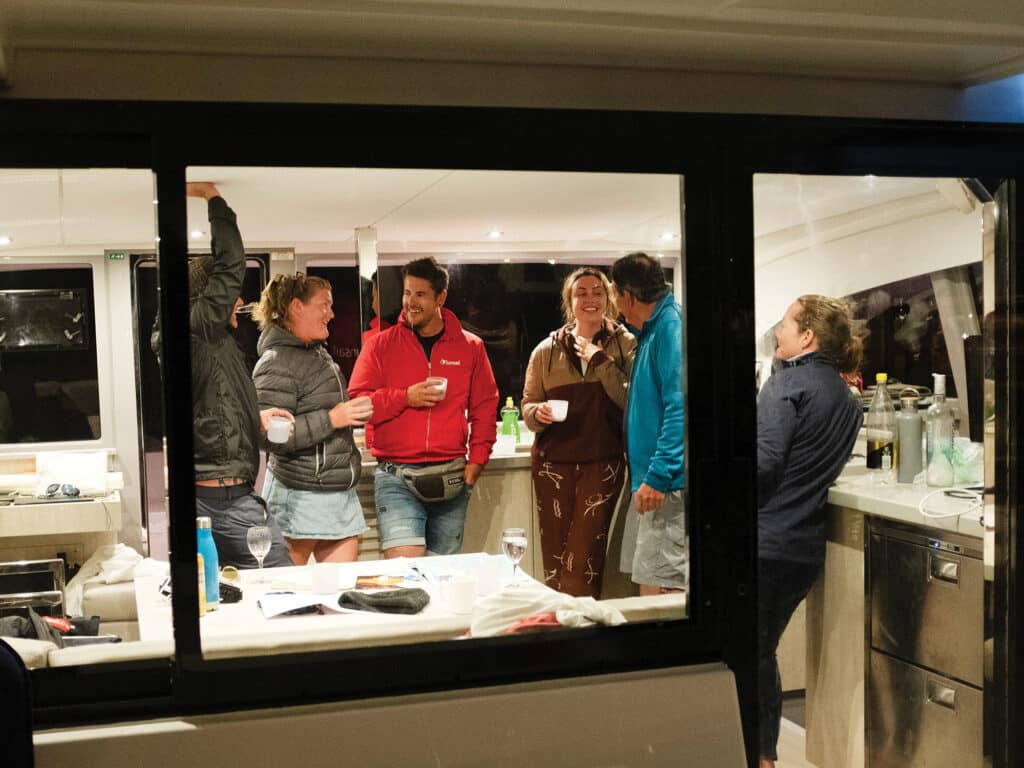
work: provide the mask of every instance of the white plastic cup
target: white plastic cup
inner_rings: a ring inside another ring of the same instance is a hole
[[[442,602],[445,609],[452,613],[459,614],[467,614],[472,613],[477,593],[477,580],[469,573],[455,573],[450,578],[440,582],[440,590]]]
[[[292,423],[289,419],[279,416],[271,416],[268,423],[267,436],[268,441],[274,443],[283,443],[287,442],[291,431]]]
[[[552,413],[552,420],[555,422],[561,422],[566,421],[569,403],[567,400],[556,400],[547,400]]]
[[[311,576],[312,592],[315,594],[331,594],[338,591],[338,579],[339,569],[337,563],[329,562],[322,562],[312,565]]]
[[[426,380],[429,385],[438,390],[441,394],[443,399],[446,394],[448,380],[444,377],[430,377]]]

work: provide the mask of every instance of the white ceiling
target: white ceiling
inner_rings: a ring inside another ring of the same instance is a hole
[[[679,177],[669,175],[512,172],[383,169],[188,168],[187,179],[213,181],[235,211],[247,248],[288,248],[302,254],[353,256],[356,228],[375,227],[379,253],[396,255],[429,253],[451,258],[585,258],[596,254],[619,255],[635,249],[672,254],[681,248]],[[152,250],[156,233],[153,178],[149,170],[0,170],[0,234],[12,239],[0,252],[5,257],[99,254],[106,248]],[[759,264],[803,247],[898,221],[970,205],[957,180],[901,178],[758,175],[754,187],[756,253]],[[193,241],[196,250],[208,248],[209,229],[203,200],[189,199],[189,229],[198,231]],[[503,233],[499,240],[487,237],[493,229]]]
[[[375,227],[380,253],[495,254],[621,254],[631,250],[674,251],[679,249],[680,213],[678,176],[664,175],[362,169],[189,168],[187,179],[213,181],[236,212],[247,248],[292,248],[303,254],[355,254],[354,231],[361,227]],[[56,255],[102,252],[103,248],[152,249],[155,233],[152,174],[147,171],[86,170],[80,171],[0,170],[0,234],[12,238],[11,245],[0,248],[4,255]],[[189,229],[199,231],[193,241],[197,249],[208,247],[209,229],[204,201],[189,199]],[[497,240],[487,237],[494,229],[503,233]]]
[[[0,55],[16,56],[18,48],[260,55],[271,57],[381,58],[550,64],[894,80],[964,86],[1024,72],[1024,3],[1005,0],[733,0],[477,0],[79,0],[0,0]]]

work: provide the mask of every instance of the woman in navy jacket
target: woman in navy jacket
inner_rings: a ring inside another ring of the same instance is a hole
[[[835,481],[849,458],[863,419],[860,403],[855,401],[840,374],[859,370],[862,354],[861,339],[852,336],[850,310],[843,300],[817,295],[803,295],[791,305],[776,330],[777,347],[773,373],[758,396],[759,647],[759,715],[761,730],[761,768],[774,767],[781,714],[781,686],[775,653],[781,636],[792,615],[821,572],[825,555],[825,506],[829,486]]]

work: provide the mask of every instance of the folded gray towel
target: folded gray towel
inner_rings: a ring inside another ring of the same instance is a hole
[[[347,591],[342,594],[339,599],[339,605],[343,608],[385,613],[412,614],[420,612],[430,601],[430,595],[422,589],[416,588],[402,588],[398,589],[373,592]]]

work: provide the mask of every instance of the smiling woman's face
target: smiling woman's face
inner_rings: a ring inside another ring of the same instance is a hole
[[[320,289],[313,294],[308,302],[304,304],[298,299],[293,299],[289,309],[289,324],[291,332],[301,341],[306,343],[326,339],[329,334],[328,324],[334,316],[332,309],[333,304],[331,291],[327,289]]]
[[[591,275],[583,275],[572,285],[571,306],[574,317],[578,322],[593,323],[600,322],[604,315],[608,300],[603,283],[599,278]]]

